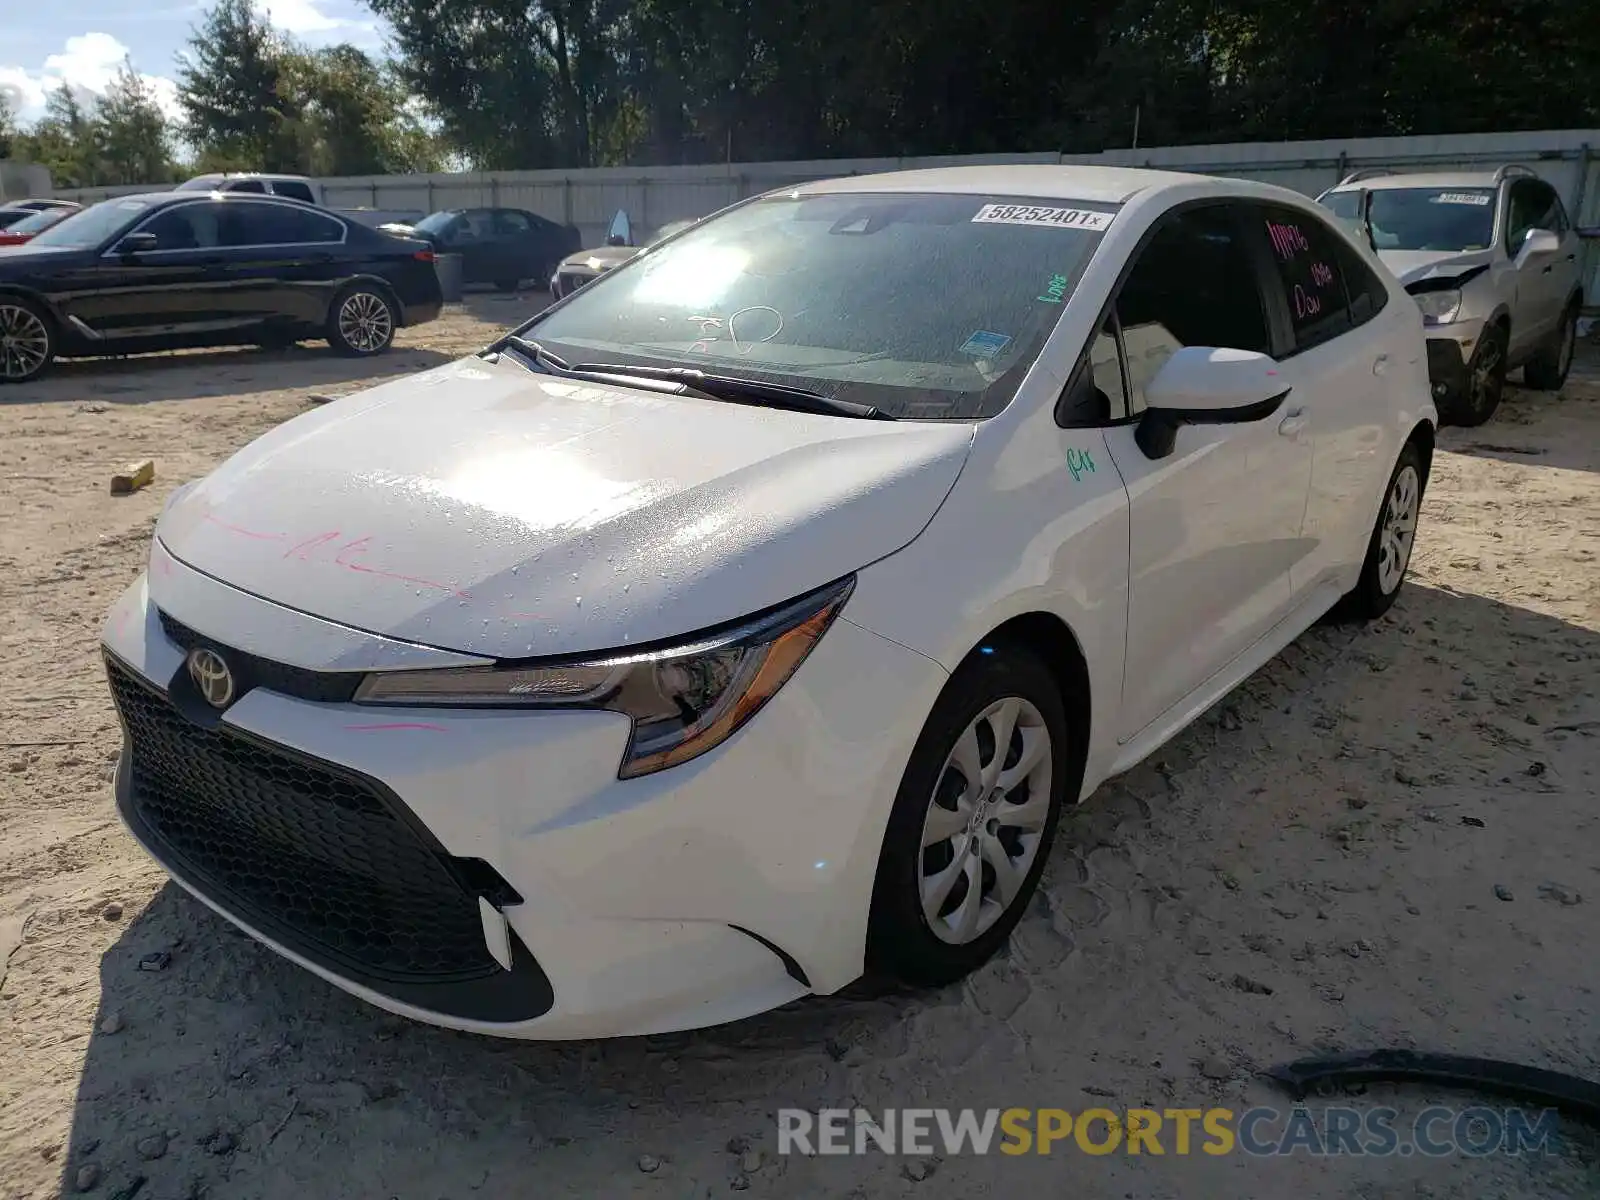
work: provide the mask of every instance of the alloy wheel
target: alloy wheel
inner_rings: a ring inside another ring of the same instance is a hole
[[[33,312],[21,306],[0,304],[0,374],[9,380],[18,381],[29,379],[44,366],[50,354],[50,334],[43,321]]]
[[[1501,366],[1504,355],[1499,339],[1491,336],[1482,343],[1470,377],[1471,405],[1474,412],[1483,413],[1497,406],[1504,381]]]
[[[1377,580],[1380,589],[1386,596],[1398,588],[1408,565],[1413,545],[1417,521],[1420,481],[1416,469],[1408,463],[1397,474],[1387,500],[1380,535]]]
[[[960,945],[974,941],[992,927],[1016,902],[1037,856],[1050,811],[1053,750],[1049,729],[1039,709],[1027,699],[1013,696],[997,700],[976,716],[956,741],[938,776],[924,822],[919,885],[923,914],[931,931],[943,942]]]
[[[362,353],[372,353],[385,348],[392,335],[393,323],[389,308],[382,298],[370,292],[354,292],[344,300],[339,312],[338,325],[340,335],[351,348]]]

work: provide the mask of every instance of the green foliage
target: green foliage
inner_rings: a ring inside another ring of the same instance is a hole
[[[158,104],[153,89],[125,63],[94,110],[94,138],[97,154],[96,184],[168,183],[175,180],[176,172],[166,119]]]
[[[453,145],[482,168],[1043,150],[1092,152],[1137,141],[1143,145],[1587,126],[1600,118],[1600,25],[1590,0],[1275,0],[993,0],[980,8],[965,0],[641,0],[365,0],[392,25],[403,78],[437,113]]]

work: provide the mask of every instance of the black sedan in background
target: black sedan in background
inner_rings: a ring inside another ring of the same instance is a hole
[[[434,320],[443,305],[431,246],[366,228],[327,210],[269,196],[169,192],[110,199],[77,213],[20,246],[0,248],[0,384],[38,377],[57,356],[96,356],[188,347],[246,344],[283,345],[304,338],[325,338],[336,352],[362,357],[387,351],[398,327]]]
[[[462,257],[463,284],[489,283],[504,291],[513,291],[525,279],[537,279],[542,285],[558,262],[581,247],[581,232],[525,210],[506,208],[472,208],[437,211],[412,225],[381,225],[382,230],[428,241],[440,253],[458,254]]]

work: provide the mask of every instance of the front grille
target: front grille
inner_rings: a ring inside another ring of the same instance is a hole
[[[351,701],[364,677],[362,672],[325,672],[296,667],[262,658],[226,645],[197,632],[162,610],[157,611],[165,635],[186,651],[205,646],[223,655],[235,676],[237,697],[256,687],[315,702],[336,703]]]
[[[252,737],[223,723],[206,729],[187,719],[168,698],[115,659],[107,658],[111,690],[127,734],[130,764],[118,796],[124,815],[153,852],[193,886],[256,929],[322,966],[402,1000],[444,1012],[490,1020],[528,1019],[550,1008],[549,982],[514,937],[514,970],[506,972],[486,949],[477,893],[466,886],[471,866],[494,875],[481,861],[451,859],[394,795],[375,780]]]

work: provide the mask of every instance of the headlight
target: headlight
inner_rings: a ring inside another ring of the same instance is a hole
[[[355,694],[357,703],[421,706],[592,708],[624,713],[633,719],[632,734],[618,774],[624,779],[652,773],[692,759],[726,741],[778,691],[809,654],[854,589],[852,576],[734,627],[697,637],[692,641],[624,656],[520,665],[378,673],[367,676]]]
[[[1420,293],[1414,297],[1424,317],[1425,324],[1447,324],[1455,319],[1461,307],[1462,297],[1460,290],[1453,289]]]

